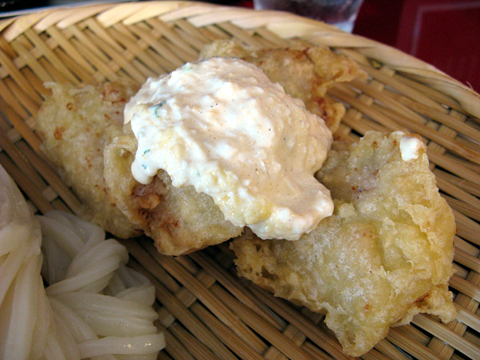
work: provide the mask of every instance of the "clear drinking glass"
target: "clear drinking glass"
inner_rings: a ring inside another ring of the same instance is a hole
[[[336,26],[342,30],[348,32],[352,32],[357,15],[363,0],[254,0],[255,9],[264,9],[288,11],[296,14],[325,22]]]

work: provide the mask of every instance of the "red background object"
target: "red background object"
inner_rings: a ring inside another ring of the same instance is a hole
[[[354,28],[353,33],[393,46],[434,66],[456,79],[480,92],[480,0],[364,0]],[[214,2],[253,8],[253,1],[244,0],[242,1],[212,1]]]
[[[480,0],[364,0],[363,4],[360,9],[353,33],[393,46],[422,60],[434,66],[460,81],[473,87],[476,91],[480,93]],[[22,0],[0,9],[0,13],[6,11],[21,10],[27,8],[52,5],[53,0]],[[253,0],[202,0],[214,3],[253,8]],[[85,2],[94,0],[82,0]]]
[[[480,0],[475,0],[365,0],[359,13],[353,33],[367,37],[395,47],[420,59],[434,66],[460,81],[473,87],[476,91],[480,91]]]

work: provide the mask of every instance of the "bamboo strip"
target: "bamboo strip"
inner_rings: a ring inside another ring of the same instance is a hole
[[[172,50],[176,56],[182,60],[182,66],[185,62],[197,60],[197,56],[193,57],[190,55],[184,52],[182,48],[172,46],[166,38],[160,37],[157,41],[162,45],[167,48],[171,48],[171,52]],[[169,69],[169,71],[173,71],[176,67]]]
[[[388,96],[395,99],[407,107],[419,113],[424,116],[428,117],[445,125],[455,130],[460,133],[468,136],[476,141],[480,141],[480,132],[471,126],[465,124],[466,116],[462,114],[463,120],[464,121],[460,121],[447,114],[447,109],[444,108],[440,111],[433,109],[415,101],[405,97],[397,94],[390,90],[386,89],[386,93],[388,93]]]
[[[441,358],[431,350],[419,343],[412,341],[412,339],[408,337],[401,331],[394,327],[390,329],[387,339],[397,346],[416,358],[420,359],[431,360],[441,360]]]
[[[259,306],[258,302],[255,302],[249,291],[245,288],[240,286],[239,282],[234,279],[232,275],[220,270],[212,260],[201,253],[193,253],[188,256],[194,260],[220,283],[237,299],[254,311],[260,316],[277,328],[278,322],[276,322],[274,318],[270,317],[268,313],[263,309],[265,308]]]
[[[342,123],[350,128],[350,130],[353,130],[363,135],[368,131],[377,131],[385,133],[388,133],[388,130],[384,127],[375,122],[374,122],[367,118],[362,117],[362,113],[354,109],[349,109],[346,113],[342,120]]]
[[[54,26],[60,21],[77,11],[78,10],[74,7],[70,8],[59,8],[54,11],[49,12],[47,15],[37,22],[35,24],[32,28],[38,33],[45,31],[48,27]]]
[[[480,347],[480,340],[475,334],[475,332],[467,330],[464,335],[463,337],[468,341],[477,346]]]
[[[126,4],[120,4],[102,12],[97,15],[96,19],[103,27],[107,28],[121,22],[125,19],[131,16],[146,6],[148,4],[134,3],[128,3]]]
[[[361,65],[362,70],[366,71],[370,76],[381,82],[386,84],[389,87],[396,90],[406,98],[410,100],[415,103],[419,103],[419,102],[429,109],[435,109],[439,111],[444,109],[439,103],[433,100],[423,92],[413,88],[401,81],[399,81],[395,71],[391,69],[386,66],[382,66],[380,70],[378,70],[373,67],[369,65]],[[389,91],[389,94],[398,94],[391,91]]]
[[[399,124],[391,119],[385,116],[372,108],[373,99],[368,102],[362,100],[351,96],[337,90],[339,88],[344,85],[339,85],[334,88],[330,90],[329,94],[330,93],[341,100],[347,103],[354,108],[377,122],[383,126],[390,131],[396,131],[404,129],[404,126]]]
[[[455,217],[457,228],[457,235],[465,239],[474,243],[475,244],[480,245],[480,240],[478,237],[480,230],[480,225],[466,216],[453,209],[452,210]]]
[[[456,199],[446,195],[444,195],[444,197],[452,208],[474,220],[480,221],[480,208],[471,203],[467,203],[461,200]]]
[[[478,197],[480,196],[480,188],[479,184],[476,184],[464,179],[458,177],[444,171],[436,167],[433,171],[437,179],[441,178],[450,183],[453,184],[459,188],[472,195]]]
[[[38,151],[39,147],[40,147],[41,143],[40,139],[36,136],[29,126],[16,114],[10,106],[5,104],[4,100],[0,97],[0,107],[2,110],[3,115],[7,118],[10,123],[18,132],[22,137],[24,139],[29,143],[32,148]]]
[[[475,173],[480,174],[480,165],[474,163],[466,160],[452,153],[448,152],[446,152],[443,156],[447,161],[451,162],[455,162],[459,164],[465,168]]]
[[[15,103],[17,99],[22,107],[28,112],[27,114],[19,108],[20,112],[14,107],[14,109],[27,123],[31,116],[36,117],[39,106],[30,99],[17,85],[11,78],[6,78],[5,83],[13,96],[15,97]],[[30,124],[29,125],[31,128]]]
[[[107,29],[101,26],[95,19],[91,18],[86,18],[82,23],[97,37],[101,40],[107,44],[114,50],[119,53],[122,53],[123,49],[109,34]]]
[[[428,347],[440,354],[445,358],[450,358],[454,352],[455,348],[448,345],[439,339],[433,338]],[[478,308],[479,303],[473,299],[463,293],[459,293],[455,298],[455,305],[458,305],[474,314]],[[463,337],[468,329],[466,325],[457,320],[455,320],[447,324],[448,328]],[[470,271],[468,275],[466,276],[466,280],[475,285],[480,285],[480,274],[474,271]],[[455,243],[457,244],[464,241],[457,239]],[[473,246],[467,245],[471,248]]]
[[[69,80],[59,71],[46,59],[44,57],[40,57],[38,61],[51,75],[54,81],[58,83],[69,83]],[[79,81],[77,79],[74,85],[78,85]]]
[[[468,275],[469,274],[469,270],[459,264],[460,263],[453,262],[452,264],[454,273],[459,277],[465,279]]]
[[[282,335],[293,341],[296,345],[301,347],[304,350],[306,350],[304,344],[305,344],[306,336],[297,329],[291,325],[287,325],[283,331],[282,330]],[[271,346],[264,354],[265,359],[273,360],[271,359],[280,360],[288,360],[288,358],[284,355],[275,347]],[[320,354],[320,358],[325,359],[329,359],[330,357],[322,351],[320,349],[316,348]]]
[[[373,106],[370,106],[364,103],[360,100],[347,95],[343,92],[338,90],[342,87],[338,86],[330,90],[333,95],[341,100],[346,102],[351,105],[357,110],[362,113],[365,114],[386,127],[389,131],[403,130],[403,127],[397,123],[382,115],[378,111],[372,110]],[[448,160],[444,157],[440,156],[433,151],[429,151],[428,154],[430,160],[434,163],[456,174],[458,174],[475,183],[480,183],[480,176],[476,173],[466,168],[454,161]],[[345,117],[343,122],[363,134],[368,130],[373,130],[382,131],[382,128],[375,128],[372,122],[372,128],[367,128],[365,127],[368,121],[363,121],[360,123],[356,123]],[[432,133],[436,139],[440,138],[427,127],[423,125],[423,127],[428,133]],[[448,140],[441,140],[442,143],[446,143]],[[475,157],[479,157],[478,153]],[[393,115],[391,112],[389,115]]]
[[[228,337],[227,339],[223,339],[225,343],[228,343],[229,341]],[[235,344],[234,348],[237,349],[238,349],[238,344]],[[252,358],[252,356],[248,357],[246,358]],[[183,258],[181,259],[185,259],[187,258]],[[206,323],[205,320],[204,323]],[[250,345],[252,345],[251,342]],[[179,259],[181,258],[176,258]],[[182,260],[182,262],[183,262],[183,261]],[[185,264],[185,263],[184,262],[184,264]],[[194,305],[195,305],[195,304],[194,303]],[[195,311],[194,312],[195,314]],[[221,324],[221,323],[220,322],[220,324]],[[207,323],[207,325],[208,325],[208,324]],[[228,329],[228,328],[227,327],[227,329]],[[217,333],[217,335],[218,335],[218,334]],[[248,350],[248,347],[247,348]]]
[[[190,353],[197,359],[201,360],[220,359],[211,351],[206,347],[199,341],[177,323],[173,323],[169,328],[169,330],[173,336],[175,336],[186,349]]]
[[[416,113],[416,112],[405,106],[390,96],[385,92],[385,86],[382,82],[380,88],[376,88],[373,86],[374,82],[367,83],[366,81],[360,80],[354,80],[348,84],[354,86],[362,92],[368,95],[377,101],[381,102],[387,107],[399,114],[403,117],[406,117],[415,122],[423,124],[426,122],[426,119]]]
[[[57,22],[56,26],[61,29],[67,28],[80,22],[85,19],[87,19],[99,13],[108,9],[113,5],[109,4],[99,4],[97,5],[93,5],[84,7],[76,8],[76,10],[69,15],[64,17],[61,21]]]
[[[431,340],[431,335],[424,332],[414,326],[409,324],[410,325],[406,325],[395,327],[393,327],[394,331],[402,333],[403,335],[424,346],[427,346],[432,339]]]
[[[454,260],[460,264],[467,267],[471,270],[478,272],[480,272],[480,259],[465,252],[459,249],[455,249],[455,255]]]
[[[221,22],[217,24],[217,26],[224,30],[233,37],[240,40],[244,43],[250,46],[255,47],[261,47],[262,45],[261,41],[260,41],[256,38],[251,36],[242,29],[228,22]]]
[[[283,321],[284,322],[275,322],[268,318],[267,319],[248,307],[248,306],[242,303],[234,296],[232,294],[216,284],[210,288],[211,292],[225,303],[227,307],[241,319],[246,316],[243,312],[244,309],[248,308],[248,313],[251,314],[255,313],[255,317],[257,316],[264,321],[268,322],[271,328],[280,331],[284,331],[288,323]]]
[[[466,167],[461,163],[447,156],[443,156],[439,154],[434,151],[427,150],[428,157],[431,162],[456,175],[462,177],[467,180],[475,184],[480,184],[480,174]]]
[[[174,360],[166,354],[164,350],[161,350],[159,354],[157,360]]]
[[[314,358],[316,359],[329,360],[333,360],[333,358],[332,358],[311,343],[307,342],[303,344],[302,348]],[[266,359],[273,360],[284,360],[284,357],[276,356],[272,355],[271,357],[266,355]]]
[[[90,47],[85,45],[84,43],[74,39],[72,41],[72,45],[87,56],[88,56],[89,60],[92,64],[97,70],[95,77],[97,81],[107,80],[110,81],[114,81],[118,80],[118,76],[111,70],[109,66],[96,57],[94,53],[90,51]]]
[[[468,356],[474,359],[480,358],[480,348],[469,341],[458,335],[441,324],[433,320],[429,317],[425,315],[418,315],[413,318],[413,323],[425,330],[428,331],[440,339],[455,347],[459,351]]]
[[[223,290],[219,287],[212,287],[213,293],[219,298],[224,299],[225,303],[242,321],[261,335],[280,351],[290,358],[295,359],[312,359],[309,355],[300,348],[296,347],[294,342],[287,338],[282,336],[280,330],[276,329],[268,322]]]
[[[131,267],[145,275],[152,283],[155,287],[156,291],[156,297],[172,314],[179,321],[198,339],[217,355],[222,358],[231,358],[232,354],[219,339],[214,336],[202,322],[191,313],[185,305],[184,305],[169,292],[166,288],[162,286],[158,280],[147,272],[144,261],[149,258],[148,254],[143,250],[140,247],[137,243],[125,241],[121,241],[123,245],[133,252],[135,252],[134,257],[142,266],[133,266]]]
[[[200,52],[207,43],[202,40],[204,39],[199,39],[198,37],[192,36],[192,34],[183,30],[183,28],[178,28],[176,32],[181,36],[182,36],[188,45],[192,48],[198,53]]]
[[[473,150],[473,151],[480,152],[480,144],[479,144],[474,140],[466,135],[460,134],[458,138],[455,140],[457,141],[461,144]]]
[[[250,346],[244,345],[245,343],[237,341],[236,336],[232,336],[233,332],[225,326],[219,321],[215,321],[215,317],[209,317],[210,321],[205,321],[205,316],[202,321],[208,326],[208,322],[213,326],[209,326],[222,341],[235,351],[240,353],[240,355],[246,355],[246,358],[256,358],[256,356],[251,353],[251,347],[253,343],[249,343]],[[198,316],[199,306],[198,304],[192,304],[191,310]],[[230,333],[228,337],[222,336],[225,332]],[[210,313],[202,311],[203,316]],[[183,288],[178,291],[187,290]],[[258,350],[262,352],[265,350]],[[181,259],[186,259],[185,257]],[[184,264],[186,263],[182,261]],[[220,327],[220,331],[218,330]],[[200,308],[203,309],[203,307]]]
[[[262,27],[255,30],[255,31],[262,39],[266,39],[267,40],[276,47],[287,47],[291,44],[287,41],[279,37],[267,29]]]
[[[186,42],[184,38],[178,35],[177,32],[170,28],[164,23],[156,19],[148,19],[145,23],[149,25],[156,31],[151,34],[158,37],[164,36],[174,47],[179,47],[191,57],[194,58],[198,57],[198,50],[196,51],[192,48],[190,44]]]
[[[15,83],[8,78],[3,81],[0,81],[0,97],[5,100],[6,103],[10,105],[15,112],[22,118],[25,119],[29,117],[29,115],[25,108],[22,105],[16,96],[12,92],[9,87],[10,87]],[[7,86],[7,81],[10,81],[10,86]]]
[[[79,83],[95,83],[93,76],[87,71],[81,67],[76,65],[75,61],[68,56],[63,50],[64,49],[57,48],[54,52],[63,63],[70,69],[72,74],[76,76],[79,80]]]
[[[194,358],[180,342],[170,332],[166,327],[160,323],[156,324],[160,331],[164,332],[166,343],[166,348],[159,353],[161,354],[165,352],[165,351],[169,353],[174,359],[183,360],[195,360]],[[159,358],[163,357],[160,354]],[[138,264],[137,267],[138,269]]]
[[[5,169],[13,179],[21,190],[27,195],[30,200],[39,211],[44,214],[54,209],[53,207],[43,196],[35,187],[33,183],[30,180],[16,165],[4,152],[0,152],[0,163]]]
[[[337,340],[324,332],[307,318],[301,316],[294,310],[279,299],[274,298],[272,295],[252,285],[249,289],[266,304],[286,320],[297,328],[303,333],[312,341],[336,359],[353,359],[341,351],[341,347]]]
[[[403,75],[397,73],[395,76],[395,79],[407,85],[407,86],[417,90],[424,94],[431,99],[439,103],[439,104],[443,104],[450,108],[454,109],[458,111],[464,111],[458,102],[443,93],[439,91],[429,87],[422,83],[411,79]]]
[[[228,307],[204,287],[189,273],[177,265],[173,259],[157,254],[152,254],[157,262],[186,287],[213,313],[224,323],[228,326],[241,338],[248,342],[255,341],[256,337],[245,325],[246,323],[254,329],[283,352],[290,355],[291,357],[300,359],[308,357],[284,338],[281,343],[278,340],[278,332],[271,328],[269,324],[246,307],[243,308],[244,313],[250,313],[249,318],[241,318],[245,322],[239,321],[240,314],[234,315]],[[142,241],[142,245],[149,245]]]
[[[450,280],[449,285],[453,288],[470,297],[479,303],[480,299],[480,287],[456,275],[453,275]]]
[[[402,359],[406,359],[410,360],[410,358],[403,353],[392,344],[385,340],[379,341],[378,348],[385,352],[376,351],[378,350],[373,349],[360,357],[364,360],[382,360],[394,358],[399,360]],[[389,354],[388,357],[384,354]]]
[[[476,197],[458,187],[454,184],[447,180],[443,176],[443,172],[437,172],[436,175],[437,186],[438,186],[440,190],[450,195],[455,198],[473,206],[478,210],[480,207],[480,200]]]
[[[182,30],[182,35],[187,34],[192,38],[195,38],[200,44],[205,45],[211,41],[204,33],[204,29],[200,29],[195,27],[189,22],[187,20],[181,19],[177,19],[177,20],[171,23],[173,27],[174,26],[180,30]],[[180,33],[177,29],[177,33],[180,34]]]
[[[459,310],[458,320],[436,329],[436,323],[428,323],[424,333],[413,327],[396,328],[400,339],[393,343],[416,357],[455,359],[459,357],[455,351],[472,351],[471,345],[478,345],[480,277],[479,221],[480,169],[478,165],[480,130],[479,113],[471,92],[443,74],[413,58],[402,56],[367,39],[361,39],[316,22],[280,13],[257,13],[202,4],[169,1],[91,7],[49,12],[1,23],[0,50],[0,107],[5,118],[0,117],[0,130],[5,147],[0,142],[0,159],[39,211],[57,208],[78,211],[80,203],[44,161],[37,163],[40,141],[32,130],[38,109],[49,90],[43,87],[44,80],[67,81],[72,83],[111,80],[124,76],[139,82],[150,75],[173,70],[176,66],[165,59],[164,47],[182,63],[194,58],[203,45],[215,39],[235,38],[248,44],[285,46],[295,35],[318,44],[327,44],[359,61],[372,78],[369,83],[355,83],[351,86],[339,85],[330,93],[349,107],[337,134],[356,140],[368,130],[382,131],[417,126],[415,130],[430,140],[428,152],[439,187],[454,210],[458,231],[455,241],[455,267],[458,271],[451,284],[456,293],[455,302]],[[225,246],[168,262],[179,280],[188,275],[190,281],[204,291],[208,306],[203,306],[192,292],[143,251],[137,254],[143,261],[138,267],[157,276],[157,295],[165,291],[168,307],[158,308],[160,319],[188,346],[184,346],[170,332],[168,341],[177,344],[160,354],[160,358],[194,359],[190,352],[207,359],[211,351],[219,357],[230,358],[256,356],[261,351],[267,358],[286,359],[276,343],[269,347],[260,337],[267,333],[277,343],[289,338],[288,347],[299,348],[305,356],[329,358],[321,349],[326,349],[335,358],[342,356],[340,348],[323,324],[315,325],[324,316],[300,310],[314,322],[306,323],[298,310],[275,298],[270,303],[249,283],[246,290],[229,271],[233,271],[231,255]],[[216,305],[212,298],[236,311],[241,326],[251,326],[252,342],[240,340],[237,323],[230,328],[213,311]],[[363,357],[369,359],[404,357],[388,340],[382,340],[375,349]],[[447,148],[465,158],[446,152]],[[409,67],[400,66],[405,59]],[[350,106],[356,102],[363,108]],[[65,66],[59,69],[57,62]]]
[[[175,68],[180,66],[185,63],[172,51],[167,48],[169,47],[164,46],[160,41],[149,34],[146,31],[142,30],[140,26],[135,25],[130,27],[131,31],[137,36],[142,39],[159,54],[163,57]]]
[[[78,26],[74,25],[63,31],[66,33],[71,31],[71,38],[65,34],[65,35],[71,42],[74,38],[80,43],[85,46],[103,63],[107,63],[109,60],[108,55],[104,54],[100,47],[99,47],[94,43],[92,42],[87,34],[91,35],[90,31],[84,31]],[[90,61],[91,60],[89,55],[88,57]]]
[[[114,48],[110,47],[107,43],[103,42],[98,38],[91,33],[87,33],[89,40],[99,47],[109,56],[111,60],[108,65],[116,72],[121,69],[125,70],[128,75],[135,81],[139,83],[143,83],[146,79],[144,75],[135,68],[128,60],[123,57],[123,54],[118,53]]]
[[[23,33],[30,28],[44,17],[48,15],[49,11],[40,12],[28,14],[25,16],[23,16],[12,19],[13,20],[8,27],[3,29],[2,34],[8,42],[12,41],[18,36]],[[0,26],[1,29],[4,26]]]
[[[41,98],[35,91],[28,81],[27,81],[23,75],[3,51],[0,51],[0,63],[9,75],[19,86],[35,103],[39,105],[43,102]]]
[[[131,40],[126,37],[115,28],[110,28],[108,32],[111,37],[125,48],[124,54],[128,54],[127,58],[138,58],[147,68],[149,72],[143,71],[141,72],[146,75],[153,74],[153,76],[161,70],[161,69],[155,60],[148,55],[145,51],[148,46],[141,46],[139,41],[136,42]]]
[[[229,329],[206,310],[196,302],[196,298],[185,288],[180,288],[174,295],[183,302],[197,317],[201,319],[203,323],[209,327],[216,336],[220,339],[231,349],[238,354],[247,354],[249,358],[254,358],[258,355],[255,351],[252,353],[252,344],[248,344],[244,342]],[[216,281],[203,270],[197,274],[197,278],[208,288]],[[266,344],[262,344],[256,352],[262,352]],[[199,275],[204,273],[203,281]],[[185,294],[185,297],[182,301],[182,294]]]
[[[56,27],[48,27],[45,31],[71,58],[75,59],[76,64],[81,66],[89,73],[93,75],[95,71],[88,61],[75,49],[64,35],[63,33],[59,31]]]
[[[201,267],[197,266],[197,264],[188,257],[186,256],[178,256],[173,258],[175,259],[174,260],[180,264],[187,270],[193,274],[197,274],[200,270],[204,270]],[[213,282],[215,281],[214,279]]]
[[[212,10],[214,6],[209,6],[205,4],[198,5],[194,4],[190,4],[193,6],[187,6],[188,4],[182,2],[170,1],[165,1],[161,2],[149,2],[140,10],[123,20],[124,25],[131,25],[151,18],[160,17],[163,21],[168,22],[176,19],[190,16],[199,12],[208,12]],[[185,12],[181,12],[184,8]]]
[[[477,331],[480,331],[480,317],[477,315],[472,313],[466,309],[457,304],[455,304],[458,312],[457,321],[459,321],[463,323],[473,329]]]
[[[215,25],[210,25],[203,28],[203,33],[209,37],[212,41],[219,40],[225,40],[230,39],[230,36],[224,31],[220,28]]]
[[[197,303],[194,303],[191,308],[193,313],[204,320],[204,322],[215,335],[226,344],[242,358],[251,359],[263,359],[263,357],[249,344],[243,341],[227,326],[220,321],[201,305]]]
[[[4,132],[0,132],[0,146],[6,153],[10,158],[22,171],[29,179],[34,187],[40,189],[45,188],[46,185],[42,178],[41,178],[25,157],[17,148],[8,138]]]
[[[40,96],[42,99],[46,96],[50,94],[51,92],[49,89],[45,88],[43,84],[33,73],[29,68],[23,68],[21,71],[23,75],[24,75],[35,90]],[[29,102],[30,101],[35,104],[35,105],[38,109],[38,106],[33,100],[29,98]],[[23,90],[19,88],[23,95]],[[16,83],[15,85],[17,87],[18,87]]]
[[[51,48],[45,44],[35,31],[31,29],[27,29],[24,33],[26,37],[41,53],[52,65],[56,69],[71,82],[75,84],[79,82],[78,81],[64,64],[55,54]]]
[[[233,323],[233,325],[237,325],[240,327],[234,329],[236,333],[248,343],[255,345],[262,349],[263,345],[259,341],[258,337],[251,332],[241,324],[238,323],[229,313],[229,311],[225,311],[226,309],[224,307],[223,312],[230,321],[227,325],[230,323],[231,328]],[[173,265],[173,260],[167,257],[159,255],[153,247],[152,244],[146,241],[142,241],[142,245],[152,254],[156,261],[160,263],[164,260],[169,261],[169,265]],[[215,301],[215,297],[209,296],[209,292],[201,291],[202,293],[207,294],[208,299]],[[173,267],[178,271],[179,269],[182,273],[186,274],[186,272],[182,272],[180,267]],[[199,298],[192,292],[195,296],[194,300],[195,299]],[[215,313],[216,309],[212,312]]]
[[[480,251],[478,248],[471,244],[465,241],[457,236],[455,236],[454,241],[454,243],[455,247],[467,253],[472,256],[476,257],[480,257]]]
[[[37,59],[22,45],[20,41],[15,41],[10,42],[12,47],[25,62],[25,65],[31,68],[36,76],[44,82],[48,81],[52,81],[52,79],[42,66],[38,63]]]
[[[371,108],[387,115],[390,119],[394,119],[398,123],[402,123],[402,125],[410,130],[410,131],[421,135],[456,154],[476,163],[480,163],[480,155],[474,151],[462,145],[446,136],[442,136],[439,131],[434,130],[430,126],[419,124],[406,117],[400,117],[399,114],[388,109],[375,104]],[[444,154],[441,149],[439,153]]]

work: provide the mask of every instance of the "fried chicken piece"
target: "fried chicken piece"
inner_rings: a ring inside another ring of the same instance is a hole
[[[336,131],[345,112],[345,108],[343,104],[334,101],[325,93],[337,82],[348,82],[356,78],[366,77],[365,73],[361,70],[356,62],[346,56],[335,53],[326,46],[312,47],[302,43],[296,44],[289,48],[274,49],[270,48],[261,49],[246,47],[233,40],[221,40],[208,45],[202,50],[201,58],[217,56],[237,57],[254,64],[264,71],[271,81],[281,84],[290,96],[303,100],[308,110],[324,119],[327,125],[332,132]]]
[[[388,136],[371,132],[357,143],[352,145],[337,140],[323,167],[317,175],[318,179],[330,189],[335,202],[335,210],[332,216],[321,221],[317,228],[297,241],[272,240],[264,241],[248,232],[233,241],[231,246],[237,257],[238,273],[278,296],[307,307],[313,311],[326,311],[326,324],[335,333],[347,354],[357,356],[364,354],[388,333],[389,327],[408,323],[416,313],[428,313],[437,315],[446,323],[457,316],[447,284],[453,272],[452,267],[455,224],[451,209],[439,194],[434,175],[429,170],[425,146],[410,150],[406,135],[398,131]]]
[[[111,142],[114,137],[122,135],[123,121],[123,111],[125,104],[129,99],[138,90],[138,86],[125,82],[120,83],[107,83],[97,86],[89,85],[79,88],[66,84],[49,83],[45,85],[52,90],[52,95],[48,97],[37,115],[36,129],[44,139],[42,149],[50,160],[58,167],[66,183],[71,186],[84,205],[82,215],[85,219],[95,222],[111,233],[123,239],[141,234],[138,227],[132,224],[122,212],[113,204],[109,201],[109,197],[105,190],[103,158],[103,152],[105,145]]]
[[[105,179],[108,189],[118,206],[132,222],[140,226],[148,236],[153,239],[159,252],[168,255],[181,255],[223,242],[241,234],[242,229],[225,220],[223,214],[211,197],[203,193],[198,193],[193,186],[189,186],[178,188],[172,186],[170,177],[165,171],[160,170],[149,185],[144,185],[137,182],[131,174],[130,168],[134,158],[137,145],[135,137],[130,134],[115,139],[105,150]]]

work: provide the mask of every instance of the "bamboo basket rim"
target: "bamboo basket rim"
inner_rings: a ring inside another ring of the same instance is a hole
[[[80,201],[40,152],[41,140],[34,131],[36,113],[48,92],[43,86],[44,81],[99,82],[125,76],[140,82],[152,74],[170,71],[187,61],[195,60],[201,47],[215,39],[234,38],[249,45],[286,47],[294,39],[302,39],[314,45],[325,45],[356,60],[370,78],[336,86],[328,93],[347,105],[348,109],[338,133],[356,139],[369,130],[390,131],[406,129],[421,135],[428,143],[428,154],[439,188],[454,212],[458,228],[455,240],[455,273],[450,282],[458,312],[457,320],[452,324],[442,324],[429,315],[416,315],[411,325],[394,328],[364,359],[404,358],[435,359],[480,358],[480,235],[480,95],[470,88],[430,65],[396,49],[366,38],[343,32],[330,25],[284,12],[255,10],[190,1],[151,1],[147,2],[127,2],[61,7],[0,20],[0,163],[15,180],[35,210],[43,214],[52,209],[66,209],[76,213],[81,207]],[[148,240],[141,239],[137,242],[122,241],[133,257],[132,267],[145,271],[155,285],[159,300],[160,329],[167,333],[171,343],[159,358],[256,358],[297,359],[302,358],[347,359],[338,342],[322,323],[323,316],[291,305],[248,283],[238,279],[233,271],[232,256],[226,245],[177,258],[169,258],[156,254]]]

